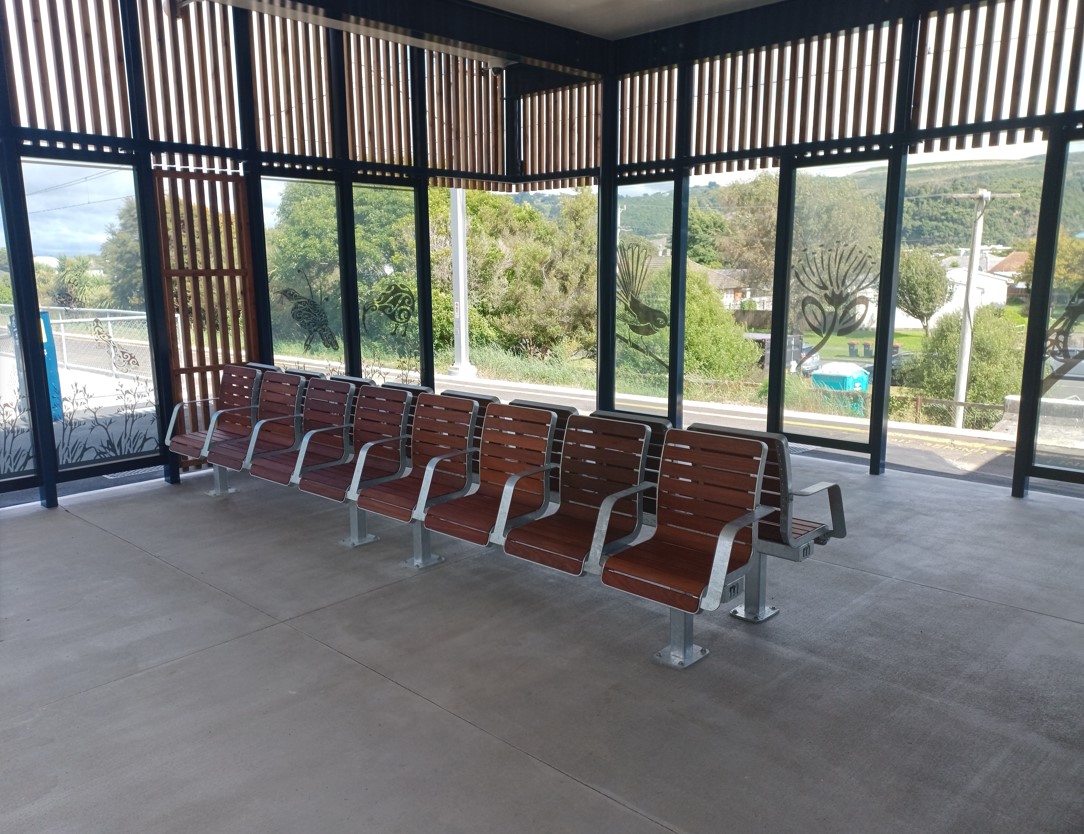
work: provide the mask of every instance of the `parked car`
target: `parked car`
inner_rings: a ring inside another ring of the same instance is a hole
[[[917,362],[917,357],[914,353],[906,351],[900,351],[892,354],[891,369],[891,380],[890,384],[894,386],[906,385],[907,373],[910,368]],[[868,363],[863,366],[872,376],[874,368],[874,363]]]

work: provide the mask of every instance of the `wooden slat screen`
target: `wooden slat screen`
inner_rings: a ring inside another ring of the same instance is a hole
[[[345,33],[348,147],[351,158],[358,161],[407,166],[413,163],[409,75],[407,63],[408,48],[404,45],[359,34]]]
[[[916,130],[975,125],[988,121],[1055,114],[1081,107],[1082,0],[1006,0],[991,3],[975,2],[932,13],[922,19],[919,37],[916,88],[910,126]],[[914,148],[929,151],[1035,140],[1037,129],[997,133],[971,134],[927,140]]]
[[[151,139],[232,148],[240,147],[230,8],[214,3],[194,3],[187,6],[175,17],[168,13],[168,4],[157,2],[140,2],[139,7]]]
[[[600,153],[601,86],[597,81],[524,96],[520,101],[521,111],[522,173],[533,178],[564,172],[581,171],[598,168]],[[593,177],[582,176],[535,179],[525,188],[533,189],[573,187],[592,184]]]
[[[12,118],[15,123],[25,127],[122,137],[131,136],[127,83],[118,8],[114,0],[85,0],[62,2],[55,0],[17,0],[5,4],[4,49],[12,92]]]
[[[619,82],[619,165],[638,165],[655,162],[668,162],[674,158],[676,151],[676,124],[678,67],[663,67],[624,76]],[[669,165],[654,166],[647,165],[639,169],[642,174],[670,171]]]
[[[461,177],[437,177],[432,179],[433,184],[442,187],[480,187],[508,191],[509,185],[471,179],[470,174],[501,176],[505,173],[503,87],[501,76],[490,72],[487,66],[479,60],[432,51],[427,51],[426,88],[430,168],[458,171],[469,176]]]
[[[243,177],[220,160],[217,172],[185,170],[157,170],[155,176],[162,237],[160,241],[173,392],[175,400],[213,397],[223,365],[247,362],[256,353],[252,275]],[[206,411],[189,417],[205,421],[208,415]]]
[[[692,139],[694,156],[764,151],[783,146],[876,136],[894,130],[894,106],[900,57],[901,22],[895,21],[816,36],[698,61],[692,67],[694,92]],[[699,174],[755,168],[772,163],[765,157],[744,157],[700,165],[693,170]]]
[[[252,14],[253,59],[256,94],[257,123],[261,150],[270,152],[304,156],[328,157],[332,156],[325,27],[267,14]]]

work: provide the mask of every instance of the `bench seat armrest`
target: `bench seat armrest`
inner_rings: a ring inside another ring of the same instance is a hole
[[[295,442],[289,447],[274,450],[275,452],[292,451],[297,449],[301,442],[296,439],[296,423],[301,418],[299,414],[260,419],[255,425],[251,434],[247,452],[241,468],[244,470],[249,469],[254,458],[268,454],[267,452],[256,454],[255,449],[261,430],[268,424],[286,421],[295,421]]]
[[[742,529],[777,511],[773,506],[759,505],[752,510],[726,524],[720,532],[716,544],[713,564],[708,583],[701,597],[701,609],[709,611],[717,610],[722,603],[722,595],[727,584],[731,551],[735,538]],[[751,555],[751,560],[757,558],[756,552]],[[755,550],[755,540],[752,545]]]
[[[584,573],[601,574],[603,563],[604,550],[605,539],[613,509],[618,502],[626,498],[637,496],[637,529],[639,529],[642,512],[642,500],[640,496],[647,491],[658,488],[656,483],[645,481],[640,484],[617,491],[606,496],[600,504],[590,550],[584,565]]]
[[[210,397],[191,400],[183,401],[175,405],[172,411],[171,418],[167,430],[165,438],[165,445],[167,446],[172,438],[179,416],[185,407],[216,401],[217,397]]]
[[[548,463],[511,474],[506,480],[502,492],[501,499],[491,540],[493,544],[503,545],[508,531],[509,519],[509,514],[516,487],[521,479],[542,473],[550,472],[559,469],[558,463]],[[549,477],[543,479],[543,499],[540,508],[540,512],[547,507],[549,498]],[[518,521],[527,521],[533,518],[535,514],[529,514]]]
[[[318,434],[337,431],[343,433],[344,453],[340,459],[316,465],[318,467],[334,465],[350,461],[352,454],[352,449],[347,446],[347,432],[353,424],[344,424],[308,430],[303,437],[298,452],[296,463],[289,481],[290,485],[299,483],[303,468],[304,458],[313,437]]]
[[[792,497],[806,497],[827,491],[828,495],[831,523],[827,532],[817,539],[818,543],[822,544],[830,538],[842,538],[846,536],[846,526],[841,487],[837,484],[829,482],[820,482],[808,487],[790,492]]]
[[[405,468],[405,458],[402,445],[409,439],[410,435],[400,435],[398,436],[371,441],[362,445],[358,450],[352,479],[346,493],[346,499],[350,501],[356,501],[362,486],[361,478],[370,450],[378,446],[400,443],[400,466],[396,473],[366,481],[364,486],[371,486],[400,477]]]
[[[467,494],[476,486],[469,470],[469,466],[465,466],[465,480],[463,488],[430,501],[428,496],[437,467],[440,463],[460,457],[469,457],[479,452],[481,448],[472,446],[468,448],[433,457],[427,462],[417,504],[412,515],[413,519],[420,521],[424,518],[426,510],[432,505],[438,503],[444,503]]]

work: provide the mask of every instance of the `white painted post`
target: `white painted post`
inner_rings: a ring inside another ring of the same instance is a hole
[[[476,376],[477,368],[469,362],[469,332],[467,286],[465,191],[460,188],[451,188],[451,219],[452,269],[453,297],[453,324],[454,362],[449,372],[455,376],[471,378]]]
[[[975,198],[976,211],[963,302],[960,342],[957,376],[954,397],[956,403],[954,424],[957,429],[963,429],[964,411],[964,402],[966,402],[972,337],[972,318],[971,295],[974,276],[979,260],[983,230],[985,209],[991,198],[991,193],[987,190],[980,190]]]

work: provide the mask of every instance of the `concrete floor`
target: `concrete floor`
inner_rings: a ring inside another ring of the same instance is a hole
[[[381,542],[352,552],[336,544],[348,525],[344,507],[243,476],[233,478],[240,491],[224,500],[207,497],[208,475],[189,476],[178,486],[139,484],[66,498],[57,511],[28,506],[0,510],[0,832],[25,832],[619,832],[1081,832],[1084,822],[1084,501],[1045,493],[1014,501],[1004,489],[903,472],[872,479],[861,468],[805,455],[795,459],[800,483],[835,479],[844,485],[850,533],[801,565],[773,559],[768,590],[781,615],[756,627],[719,613],[697,617],[697,640],[713,653],[690,671],[674,672],[650,660],[666,639],[666,611],[603,587],[595,578],[571,579],[490,551],[441,539],[448,562],[421,573],[408,568],[409,529],[378,520],[371,523]]]

